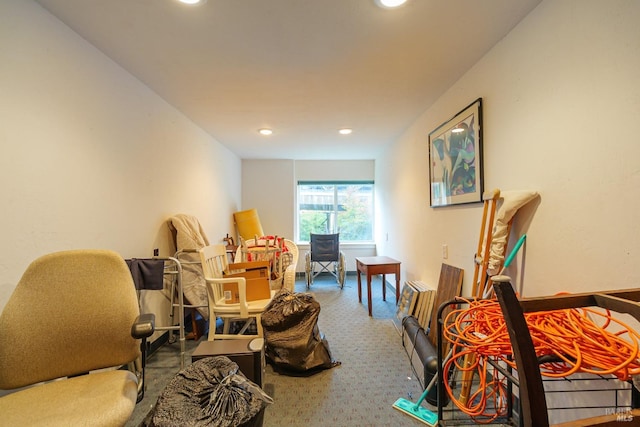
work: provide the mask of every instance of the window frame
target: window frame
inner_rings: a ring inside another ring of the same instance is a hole
[[[296,184],[295,219],[295,233],[297,244],[309,244],[309,238],[304,239],[300,239],[300,223],[301,219],[300,210],[300,192],[301,186],[310,186],[314,185],[333,186],[333,211],[334,221],[338,223],[337,213],[339,210],[338,186],[353,185],[371,185],[371,198],[370,205],[371,219],[370,224],[371,236],[371,240],[343,240],[341,236],[341,243],[356,245],[362,244],[366,245],[375,243],[375,184],[374,180],[298,180]],[[334,231],[339,233],[339,230]]]

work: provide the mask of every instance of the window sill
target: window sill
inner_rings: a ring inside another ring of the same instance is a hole
[[[376,249],[376,242],[340,242],[339,244],[341,249]],[[309,242],[301,242],[295,244],[300,248],[309,248],[310,245]]]

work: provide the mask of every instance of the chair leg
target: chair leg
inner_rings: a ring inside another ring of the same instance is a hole
[[[223,328],[222,333],[215,334],[211,328],[208,337],[208,341],[213,341],[217,339],[239,339],[263,337],[264,333],[261,323],[261,315],[251,315],[251,317],[245,319],[235,318],[236,317],[227,318],[223,317]],[[239,322],[244,320],[244,323],[239,331],[234,324],[233,333],[231,333],[231,324],[235,322]],[[256,322],[256,333],[252,333],[245,335],[245,333],[250,328],[254,321]]]
[[[145,369],[146,365],[147,345],[147,340],[142,338],[141,343],[141,356],[129,364],[129,370],[135,373],[138,379],[138,390],[136,404],[143,400],[146,386],[145,381]]]
[[[197,340],[203,335],[203,332],[200,327],[197,321],[197,315],[198,313],[196,309],[192,308],[191,311],[191,315],[192,331],[186,339],[190,339]]]
[[[313,274],[314,266],[312,262],[310,260],[310,255],[308,252],[305,256],[305,271],[306,285],[307,289],[310,289],[310,287],[313,281]]]
[[[263,328],[261,322],[261,316],[259,313],[255,318],[256,322],[257,334],[259,337],[264,337]]]

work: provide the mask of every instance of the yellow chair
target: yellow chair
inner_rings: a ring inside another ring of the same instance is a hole
[[[246,240],[264,236],[264,232],[258,215],[257,209],[252,209],[236,212],[233,215],[239,237]]]
[[[131,415],[138,399],[142,397],[144,359],[141,355],[141,339],[152,335],[154,327],[153,314],[140,316],[136,291],[130,271],[124,259],[115,252],[100,250],[78,250],[53,253],[39,258],[30,264],[0,315],[0,389],[9,390],[27,387],[0,397],[0,424],[11,426],[123,426]],[[136,373],[119,368],[125,365],[138,369]]]
[[[261,315],[277,291],[270,290],[268,299],[263,299],[252,301],[247,301],[247,283],[244,277],[223,278],[224,274],[230,272],[225,245],[210,245],[199,250],[204,274],[206,282],[209,301],[209,315],[210,323],[208,340],[212,341],[216,339],[238,339],[263,337],[263,331],[261,321]],[[225,294],[224,284],[237,284],[239,303],[228,303]],[[236,334],[230,331],[231,321],[244,320],[244,325]],[[224,321],[222,334],[216,332],[215,318],[220,318]],[[253,321],[257,329],[255,334],[245,334]]]

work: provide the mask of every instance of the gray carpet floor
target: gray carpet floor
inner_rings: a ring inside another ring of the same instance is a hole
[[[420,386],[411,369],[408,357],[402,345],[401,335],[393,321],[396,309],[393,292],[387,292],[387,302],[382,301],[380,278],[374,280],[372,285],[373,297],[373,317],[368,316],[366,300],[366,289],[363,289],[364,302],[358,303],[356,276],[349,274],[343,290],[338,286],[332,276],[317,277],[310,291],[321,304],[318,326],[328,341],[333,358],[342,365],[307,377],[289,376],[276,373],[269,364],[266,368],[263,389],[274,399],[274,403],[266,408],[263,426],[415,426],[424,424],[392,408],[393,404],[400,396],[415,401],[421,393]],[[178,343],[164,345],[148,358],[146,373],[146,391],[144,400],[140,402],[127,426],[138,426],[153,407],[159,395],[167,383],[180,369]],[[187,363],[199,342],[187,341]],[[307,292],[303,277],[296,282],[296,292]]]

